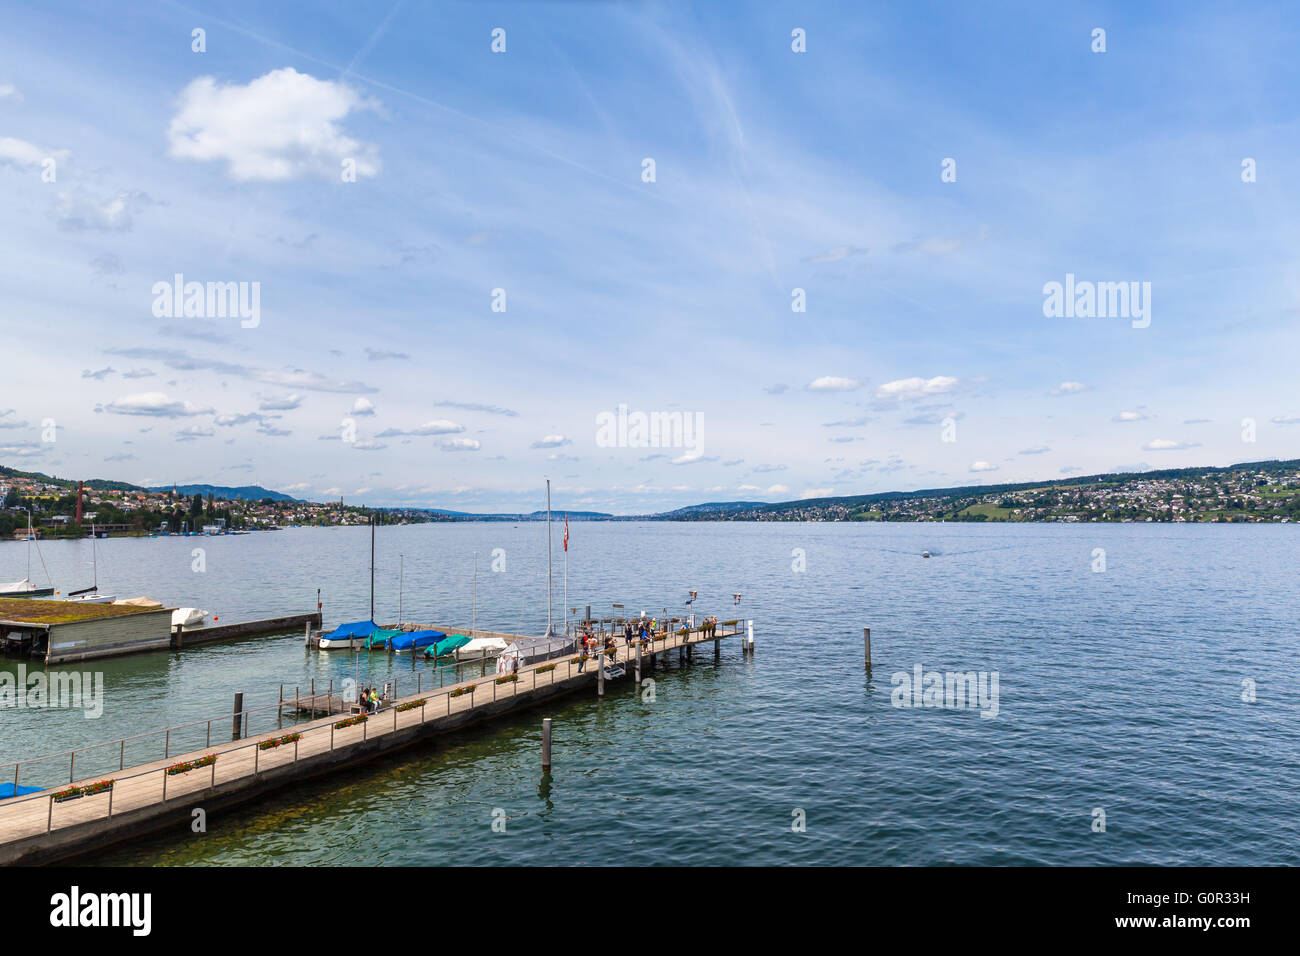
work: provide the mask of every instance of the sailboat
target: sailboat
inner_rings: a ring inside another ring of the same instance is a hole
[[[318,648],[322,650],[347,649],[365,649],[369,647],[379,629],[374,622],[374,565],[375,523],[373,514],[371,519],[370,616],[367,620],[348,623],[339,626],[327,634],[322,634],[318,640]]]
[[[94,524],[92,521],[92,545],[93,583],[91,587],[68,592],[67,599],[71,601],[92,604],[110,604],[116,600],[116,595],[110,594],[102,594],[98,593],[97,572],[97,537]]]
[[[28,512],[27,555],[27,575],[22,581],[7,583],[0,583],[0,598],[9,597],[41,597],[53,595],[54,591],[51,581],[48,587],[39,588],[30,580],[31,570],[31,564],[30,560],[32,543],[36,541],[32,528],[30,508]],[[43,555],[41,556],[37,545],[39,556],[44,569]],[[48,570],[46,570],[47,581],[48,583]]]

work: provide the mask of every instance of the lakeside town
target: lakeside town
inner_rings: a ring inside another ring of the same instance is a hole
[[[1300,461],[1281,461],[1059,480],[1049,482],[888,493],[774,503],[736,502],[697,505],[658,514],[625,517],[582,511],[582,520],[802,521],[1209,522],[1300,522]],[[478,520],[536,520],[546,513],[474,515],[421,508],[388,508],[300,500],[256,486],[234,489],[194,486],[152,489],[107,480],[77,481],[0,467],[0,537],[25,537],[29,515],[37,537],[77,537],[94,532],[100,535],[155,535],[266,530],[302,526],[329,527],[369,524],[373,514],[380,524]]]
[[[1106,475],[1037,484],[1000,485],[990,488],[962,488],[824,499],[755,506],[697,506],[675,516],[683,520],[830,521],[1173,522],[1240,522],[1251,523],[1300,521],[1300,460],[1129,474]]]

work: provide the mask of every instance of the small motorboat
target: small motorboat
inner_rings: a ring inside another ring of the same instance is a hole
[[[471,639],[456,650],[455,655],[457,660],[477,660],[497,656],[509,646],[504,639],[490,637]]]
[[[195,608],[177,608],[172,615],[172,627],[192,627],[202,625],[209,612]]]
[[[360,647],[371,651],[387,649],[391,640],[401,636],[405,633],[396,629],[390,629],[376,628],[370,636],[361,641]]]
[[[448,636],[444,632],[428,629],[403,632],[391,638],[391,648],[395,653],[410,652],[437,646],[438,642]]]
[[[462,634],[456,634],[438,641],[436,645],[425,649],[425,657],[429,659],[450,656],[454,655],[457,650],[469,643],[471,639],[467,636]]]
[[[358,647],[376,631],[376,626],[372,621],[366,620],[341,625],[327,634],[321,634],[318,643],[318,647],[323,650],[350,649]]]

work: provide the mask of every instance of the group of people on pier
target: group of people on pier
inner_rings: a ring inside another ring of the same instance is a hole
[[[580,654],[578,671],[582,671],[588,659],[606,650],[613,650],[616,646],[615,632],[611,630],[608,634],[595,632],[592,621],[584,621],[579,625],[578,640]],[[656,617],[625,620],[622,634],[627,647],[632,647],[636,641],[650,641],[668,634],[670,624],[667,620],[660,622]],[[716,616],[707,616],[696,628],[704,638],[717,637],[718,620]]]

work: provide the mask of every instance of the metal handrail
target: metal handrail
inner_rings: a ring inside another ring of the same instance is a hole
[[[118,744],[121,750],[123,764],[125,757],[125,743],[166,734],[169,744],[171,732],[208,724],[210,738],[210,726],[214,721],[238,717],[245,726],[244,734],[249,734],[247,729],[249,715],[274,708],[282,715],[284,705],[287,701],[282,698],[276,704],[260,706],[256,708],[243,708],[237,712],[233,710],[204,720],[202,719],[184,724],[172,726],[161,730],[108,741],[54,754],[1,764],[0,771],[6,774],[9,767],[14,769],[13,781],[15,786],[15,796],[0,803],[0,809],[18,804],[27,800],[40,798],[40,794],[34,794],[18,797],[17,790],[21,765],[31,765],[65,757],[70,758],[69,775],[69,784],[75,781],[76,755]],[[683,646],[690,641],[690,634],[702,632],[702,628],[698,625],[694,628],[687,629],[687,634],[683,638],[679,631],[662,632],[657,636],[652,635],[649,646],[649,653],[657,653],[661,650],[668,650],[670,640],[675,642],[681,637],[680,643],[674,646]],[[720,621],[718,638],[743,634],[745,621],[741,618],[729,633]],[[447,696],[449,702],[451,693],[458,686],[444,687],[440,686],[438,691],[431,691],[426,695],[432,697]],[[297,727],[301,722],[298,718],[302,711],[296,708],[293,712],[294,720],[290,726]],[[525,667],[534,672],[534,689],[535,687],[535,668],[548,662],[544,660]],[[332,698],[332,678],[325,708],[330,709]],[[401,675],[393,675],[392,681],[395,692]],[[218,752],[231,752],[241,749],[241,745]],[[417,696],[424,693],[417,680]],[[493,682],[493,700],[496,700],[496,686]],[[595,656],[599,659],[603,654],[603,647]],[[392,707],[400,699],[394,694]],[[462,681],[457,684],[474,683],[472,678],[470,681]],[[626,645],[631,660],[631,645]],[[656,648],[660,641],[664,644],[664,648]],[[312,698],[318,699],[321,695],[313,693]],[[568,670],[568,676],[571,676],[571,661]],[[166,751],[162,759],[167,759],[169,755]],[[262,738],[255,738],[254,743],[259,742]],[[142,773],[151,773],[157,771],[142,771]],[[121,778],[128,779],[139,774]],[[434,670],[445,671],[445,667]],[[209,749],[208,745],[199,749]],[[516,686],[514,693],[519,693]],[[333,726],[333,719],[328,726]],[[709,641],[715,638],[704,638]],[[310,723],[313,718],[304,722]],[[272,732],[267,730],[264,734]]]
[[[7,778],[8,771],[23,765],[31,765],[62,758],[71,758],[75,765],[75,755],[107,747],[124,745],[129,742],[168,735],[172,732],[210,724],[218,720],[231,719],[238,714],[242,721],[247,721],[250,715],[274,709],[282,713],[285,704],[289,702],[289,698],[280,698],[276,703],[242,708],[237,712],[230,710],[208,718],[177,725],[172,725],[158,730],[75,748],[66,751],[18,760],[0,764],[0,779]],[[458,664],[432,668],[435,672],[444,673],[448,667],[462,666]],[[332,696],[332,690],[325,695],[313,692],[308,697]],[[401,675],[394,674],[390,679],[395,686]],[[294,711],[294,724],[301,722],[297,717],[298,711]],[[423,669],[416,674],[422,675]]]

